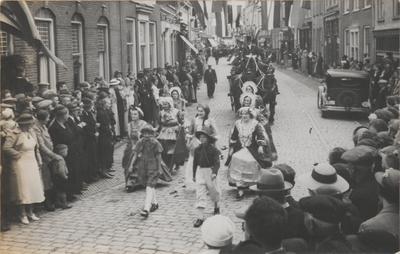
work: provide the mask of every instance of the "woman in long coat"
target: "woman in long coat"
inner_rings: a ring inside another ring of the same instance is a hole
[[[42,162],[41,174],[42,176],[45,194],[46,199],[45,206],[48,211],[54,211],[54,207],[50,200],[51,190],[53,189],[53,185],[50,170],[48,166],[50,161],[55,160],[59,160],[63,159],[61,156],[53,152],[53,142],[46,126],[48,121],[49,121],[50,117],[49,113],[45,110],[40,110],[37,114],[37,119],[38,121],[34,124],[33,129],[36,133],[38,141],[40,153],[41,154]]]
[[[39,220],[32,211],[32,203],[42,203],[45,199],[43,190],[43,186],[39,170],[42,165],[42,162],[39,150],[39,146],[36,134],[31,127],[33,123],[33,116],[30,114],[22,114],[17,121],[18,125],[7,137],[3,147],[3,151],[10,159],[10,167],[11,171],[9,176],[10,196],[11,204],[19,205],[20,211],[20,219],[23,224],[29,224],[28,218],[32,220]]]
[[[59,144],[63,144],[67,145],[68,149],[67,155],[64,159],[67,165],[68,169],[68,178],[67,199],[71,200],[74,198],[74,194],[81,194],[82,185],[80,177],[80,172],[78,172],[80,168],[79,161],[80,162],[77,136],[75,135],[74,131],[68,122],[69,117],[69,113],[67,108],[61,105],[56,107],[55,111],[56,119],[53,124],[49,128],[49,133],[53,142],[53,146],[55,147]]]

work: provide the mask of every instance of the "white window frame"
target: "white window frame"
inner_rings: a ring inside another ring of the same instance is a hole
[[[38,71],[38,83],[45,82],[49,83],[51,89],[55,89],[56,87],[56,65],[54,61],[49,57],[44,55],[44,54],[40,52],[37,54],[41,57],[46,57],[48,60],[48,73],[39,73]],[[45,18],[35,17],[35,21],[44,22],[48,22],[49,24],[49,49],[55,56],[55,52],[54,31],[54,23],[53,19],[49,18]],[[45,75],[49,76],[47,81],[43,80],[42,80],[41,76],[42,77]],[[39,62],[36,64],[38,65],[41,63]],[[41,67],[40,69],[39,67],[40,71],[42,71]]]
[[[135,19],[127,18],[126,21],[126,25],[128,26],[128,22],[131,23],[131,27],[126,27],[128,28],[126,29],[131,29],[132,37],[132,42],[128,42],[128,37],[127,40],[127,47],[131,47],[132,49],[130,57],[130,61],[129,65],[131,66],[131,69],[128,69],[128,72],[131,71],[134,73],[137,73],[137,66],[136,47],[136,21]],[[129,51],[126,53],[129,54]]]
[[[352,28],[354,29],[349,29],[350,39],[350,53],[349,58],[352,57],[353,57],[354,60],[359,60],[360,58],[360,36],[359,29],[357,28]],[[355,52],[354,53],[354,54],[351,53]]]
[[[343,14],[345,14],[349,13],[350,9],[350,0],[344,0],[344,10]]]
[[[2,31],[2,36],[1,34],[2,39],[1,43],[3,43],[3,34],[7,35],[6,36],[6,40],[5,41],[6,45],[5,47],[7,48],[5,53],[4,55],[2,54],[0,55],[6,56],[14,54],[14,36],[11,34],[4,31]],[[4,46],[2,45],[1,45],[2,47]]]
[[[149,55],[150,63],[149,63],[151,68],[157,68],[157,31],[157,27],[155,22],[148,22],[148,31],[149,37],[148,35],[149,43]],[[150,40],[150,26],[153,26],[154,28],[153,33],[153,37],[154,41],[152,43]],[[153,47],[154,51],[152,55],[152,59],[150,59],[150,55],[151,56],[150,52]]]
[[[109,56],[109,36],[108,25],[106,24],[97,23],[97,29],[99,29],[99,27],[103,27],[105,31],[105,38],[104,44],[105,44],[104,63],[104,80],[109,81],[110,79],[110,75]],[[98,59],[99,63],[99,71],[100,69],[100,62]],[[102,75],[101,73],[98,74]],[[96,42],[97,44],[97,41]]]
[[[384,6],[385,0],[377,0],[377,10],[378,14],[377,12],[378,21],[380,20],[384,20],[385,18]]]
[[[138,42],[139,46],[138,55],[138,59],[139,69],[142,70],[145,68],[149,68],[150,66],[150,58],[149,35],[149,21],[147,20],[141,20],[141,19],[137,22],[138,28]],[[143,43],[141,40],[141,33],[140,35],[141,24],[144,24],[144,35],[145,39]],[[142,52],[141,48],[144,47],[144,55],[143,60],[144,58],[144,62],[143,65],[141,61],[142,57]]]
[[[78,56],[79,56],[81,62],[79,80],[81,82],[85,81],[85,74],[84,70],[85,70],[84,52],[83,47],[84,47],[83,38],[83,26],[82,22],[78,21],[71,21],[71,25],[72,24],[78,25],[78,40],[79,52],[77,53],[72,53],[73,57]]]
[[[367,9],[371,8],[371,4],[372,0],[371,1],[370,0],[368,4],[368,0],[364,0],[363,9]]]
[[[363,28],[363,54],[368,54],[368,56],[371,56],[371,40],[372,40],[370,36],[369,40],[369,50],[368,52],[366,51],[367,47],[367,43],[366,43],[367,41],[366,30],[369,29],[369,33],[371,36],[371,33],[372,31],[370,26],[367,26]]]
[[[352,1],[353,3],[353,12],[355,12],[359,11],[360,7],[360,0],[354,0]]]
[[[345,56],[346,54],[349,58],[350,57],[350,33],[349,29],[345,29],[344,32],[344,38],[345,52]],[[347,44],[347,39],[349,42],[349,44]],[[349,38],[347,38],[348,36]]]

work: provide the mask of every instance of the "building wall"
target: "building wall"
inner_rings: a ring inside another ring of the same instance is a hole
[[[341,25],[340,26],[340,55],[348,55],[349,59],[352,55],[351,50],[346,52],[346,45],[347,43],[346,32],[348,29],[350,36],[352,31],[358,33],[358,55],[354,55],[354,59],[362,61],[364,60],[364,53],[366,53],[365,41],[372,42],[372,29],[373,25],[372,12],[372,4],[369,6],[364,6],[365,2],[363,1],[359,1],[359,6],[357,9],[353,1],[349,1],[349,10],[345,10],[346,5],[343,2],[340,7],[341,18],[340,21]],[[370,28],[370,33],[365,32],[365,28]],[[370,50],[372,49],[372,45],[370,45]],[[365,36],[370,37],[365,39]],[[371,50],[369,54],[371,54]]]
[[[54,70],[55,78],[50,85],[54,90],[57,81],[65,81],[70,90],[74,89],[74,72],[72,48],[72,26],[71,22],[74,14],[78,14],[82,17],[83,23],[83,46],[84,80],[89,81],[93,81],[95,77],[99,75],[98,50],[98,20],[103,17],[108,20],[109,79],[111,79],[115,71],[119,70],[123,72],[123,76],[127,75],[128,70],[127,57],[128,53],[127,46],[127,25],[126,18],[134,19],[135,23],[136,55],[136,66],[139,66],[139,47],[138,20],[139,14],[148,16],[149,22],[154,22],[156,30],[155,37],[156,45],[155,47],[156,63],[154,67],[162,66],[165,61],[163,43],[161,39],[161,35],[163,28],[161,26],[161,6],[175,15],[176,9],[168,7],[167,4],[157,4],[152,7],[138,8],[144,5],[139,2],[123,1],[108,1],[110,2],[96,1],[89,2],[65,1],[55,2],[49,1],[38,2],[28,1],[27,3],[34,18],[47,13],[53,17],[55,55],[65,63],[67,70],[61,67],[55,66]],[[26,64],[26,76],[34,85],[38,85],[38,55],[33,48],[27,45],[27,43],[15,37],[14,42],[14,54],[21,54],[28,60]],[[180,24],[175,24],[174,29],[176,33],[179,32]],[[185,16],[184,19],[191,20]],[[55,63],[50,60],[51,64]]]

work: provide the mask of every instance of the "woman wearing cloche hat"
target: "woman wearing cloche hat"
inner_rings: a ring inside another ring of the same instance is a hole
[[[31,129],[33,122],[33,116],[30,114],[21,114],[17,120],[18,126],[6,138],[3,148],[3,152],[8,155],[11,160],[10,165],[11,169],[14,173],[9,176],[10,196],[10,200],[14,205],[19,205],[20,211],[19,218],[23,224],[29,224],[28,218],[32,220],[39,220],[39,218],[34,215],[32,208],[32,204],[36,203],[40,203],[45,200],[42,182],[39,170],[42,164],[36,133]]]

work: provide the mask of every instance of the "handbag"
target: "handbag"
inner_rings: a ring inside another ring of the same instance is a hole
[[[161,160],[161,170],[158,172],[160,173],[159,178],[160,179],[166,182],[171,182],[173,179],[171,175],[168,170],[168,168],[164,162],[165,161]]]

